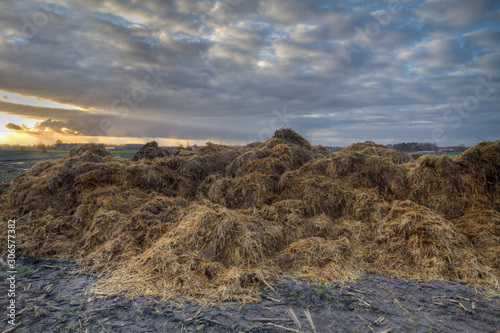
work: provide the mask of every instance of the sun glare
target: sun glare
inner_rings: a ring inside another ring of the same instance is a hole
[[[37,120],[26,118],[20,116],[2,113],[0,113],[0,137],[1,143],[8,143],[14,139],[19,139],[20,134],[24,131],[17,131],[6,128],[7,124],[11,123],[24,128],[28,131],[37,123]]]
[[[31,137],[28,133],[35,126],[37,122],[42,122],[44,119],[34,119],[26,118],[16,115],[4,113],[0,113],[0,143],[12,143],[23,142],[27,144],[32,143],[35,138]],[[54,102],[52,101],[46,100],[32,96],[24,96],[20,94],[3,91],[0,90],[0,101],[8,103],[30,106],[63,109],[78,110],[82,110],[81,108],[73,105]],[[14,125],[7,129],[6,125],[10,123]],[[14,129],[18,126],[19,130]]]

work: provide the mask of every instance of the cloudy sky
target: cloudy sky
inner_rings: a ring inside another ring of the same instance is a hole
[[[112,143],[139,142],[155,139],[164,144],[214,142],[237,144],[266,140],[277,128],[292,128],[315,144],[342,145],[368,140],[383,144],[407,141],[434,142],[441,146],[460,144],[473,145],[481,140],[500,140],[500,2],[493,0],[350,1],[222,0],[193,1],[189,0],[49,0],[45,1],[3,0],[0,4],[0,143],[76,142],[93,141]]]

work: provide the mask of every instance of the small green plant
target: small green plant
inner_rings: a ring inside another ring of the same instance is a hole
[[[339,303],[339,301],[336,296],[335,291],[331,290],[328,290],[326,286],[324,284],[316,283],[314,285],[314,289],[317,294],[321,296],[319,297],[324,300],[331,301],[337,304]]]
[[[25,266],[20,266],[15,268],[16,273],[17,271],[17,276],[21,277],[26,276],[28,276],[34,273],[35,272],[33,269],[32,265],[23,265]],[[8,277],[12,274],[8,273],[4,273],[3,272],[2,277]]]
[[[17,272],[19,277],[27,276],[32,274],[35,272],[32,265],[23,265],[25,266],[21,266],[17,267]]]
[[[298,300],[301,305],[303,305],[303,304],[305,300],[306,296],[305,294],[301,294],[298,290],[294,290],[293,294],[291,295],[294,295]]]
[[[314,283],[314,288],[315,292],[321,295],[323,292],[324,284],[318,283]]]
[[[59,330],[72,330],[76,328],[77,327],[77,323],[75,322],[73,322],[71,323],[66,326],[61,326],[60,325]]]
[[[81,311],[77,310],[79,308],[75,306],[76,307],[71,307],[66,310],[72,312],[73,312],[77,314],[81,313]]]

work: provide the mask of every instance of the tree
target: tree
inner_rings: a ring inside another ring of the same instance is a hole
[[[42,152],[46,152],[46,145],[41,142],[39,142],[37,146],[38,149],[44,151]]]
[[[56,149],[61,149],[63,144],[65,144],[60,140],[58,139],[55,144],[54,147]]]

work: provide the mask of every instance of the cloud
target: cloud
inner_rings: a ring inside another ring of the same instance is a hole
[[[5,129],[6,128],[10,130],[17,131],[22,131],[26,130],[22,127],[18,125],[11,123],[9,123],[5,125]]]
[[[500,38],[500,31],[496,31],[489,29],[480,29],[478,30],[470,31],[470,32],[463,34],[463,38],[470,43],[480,46],[494,48],[498,49],[499,45],[498,41]]]
[[[424,76],[447,75],[454,72],[457,66],[469,64],[473,60],[474,56],[471,51],[460,46],[460,41],[455,38],[443,38],[441,39],[435,39],[417,44],[414,46],[401,51],[400,58],[410,64],[412,68],[412,72],[418,75]]]
[[[37,123],[30,131],[33,133],[45,133],[50,132],[51,134],[66,135],[83,135],[78,131],[70,128],[70,125],[61,121],[54,121],[50,119],[45,120],[45,121]]]
[[[490,0],[478,0],[473,2],[465,0],[460,0],[451,2],[444,0],[428,0],[416,9],[416,11],[422,21],[426,24],[427,28],[430,33],[438,33],[443,30],[448,31],[453,31],[452,29],[458,29],[454,31],[469,30],[472,27],[483,24],[489,20],[495,20],[495,16],[498,15],[499,6],[497,2]]]
[[[8,102],[0,101],[0,112],[9,114],[18,115],[25,117],[40,120],[38,119],[51,118],[56,118],[63,121],[71,119],[80,115],[88,113],[87,111],[84,111],[72,109],[52,108],[48,107],[43,107],[13,103]]]
[[[0,111],[37,119],[40,123],[34,132],[135,137],[179,137],[200,140],[219,138],[228,142],[243,142],[262,133],[268,135],[276,120],[273,110],[286,104],[288,124],[307,133],[319,133],[315,137],[331,144],[361,139],[407,141],[406,134],[427,141],[435,127],[448,127],[450,143],[474,143],[484,127],[488,137],[497,137],[493,126],[499,122],[497,94],[482,102],[473,118],[463,119],[460,129],[453,129],[442,119],[446,108],[474,93],[478,78],[493,73],[494,81],[498,82],[500,51],[498,21],[500,7],[493,1],[451,3],[443,0],[401,1],[401,11],[390,14],[388,23],[381,24],[375,17],[389,11],[386,1],[361,1],[333,5],[324,1],[246,1],[234,0],[204,1],[118,1],[51,1],[41,7],[37,2],[6,0],[0,13],[0,88],[7,91],[78,106],[85,110],[66,110],[16,105],[0,100]],[[340,44],[353,50],[348,61],[337,52]],[[379,30],[366,40],[367,29],[377,25]],[[161,72],[159,81],[151,80],[151,72]]]

